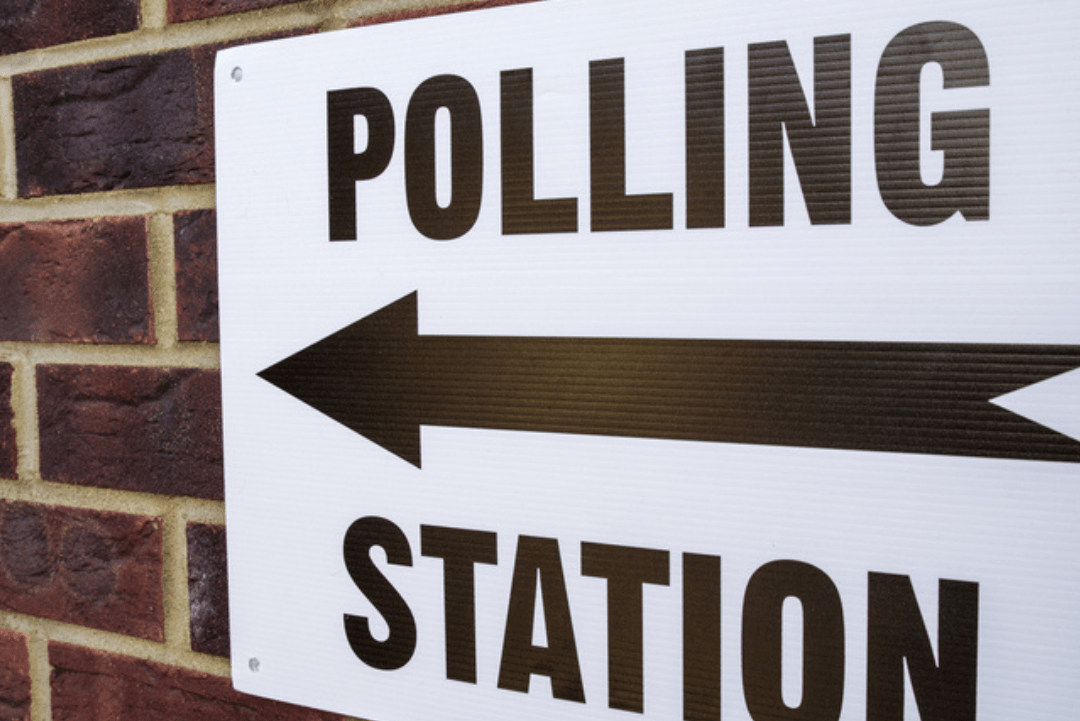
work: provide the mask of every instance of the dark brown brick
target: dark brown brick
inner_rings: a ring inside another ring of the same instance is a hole
[[[228,657],[230,652],[226,542],[225,527],[191,523],[187,528],[189,594],[191,641],[192,649],[198,652]]]
[[[12,611],[163,642],[162,519],[118,513],[0,500],[0,607]]]
[[[18,189],[21,197],[210,182],[214,179],[213,162],[212,49],[201,47],[107,61],[87,66],[65,67],[16,76],[13,80],[15,108]]]
[[[0,224],[0,341],[20,341],[94,343],[154,343],[153,334],[146,218],[137,216],[82,220]]]
[[[26,635],[0,628],[0,721],[30,721],[31,681],[29,670],[29,655]]]
[[[10,364],[0,362],[0,477],[7,478],[17,478],[17,459],[18,455],[16,435],[13,424],[13,409],[11,401],[12,384],[14,369]]]
[[[274,7],[304,1],[302,0],[169,0],[167,11],[167,22],[172,23],[184,22],[218,16]]]
[[[354,27],[366,26],[439,15],[490,8],[508,5],[514,5],[538,1],[536,0],[476,0],[478,1],[445,6],[420,8],[416,9],[396,11],[362,18],[351,24]]]
[[[51,677],[53,721],[91,721],[119,719],[145,721],[344,721],[345,717],[246,695],[234,690],[229,679],[153,662],[57,642],[49,642],[49,655],[53,669]]]
[[[138,28],[139,12],[139,0],[3,0],[0,4],[0,55],[4,55],[86,39],[133,31]]]
[[[37,367],[39,431],[42,477],[51,481],[135,491],[213,499],[223,499],[220,378],[218,371],[108,366],[44,365]]]
[[[174,217],[178,326],[178,335],[180,341],[207,341],[214,342],[219,341],[218,308],[216,210],[179,211]]]
[[[310,27],[226,43],[186,48],[158,54],[135,56],[87,65],[70,66],[18,75],[13,78],[18,192],[20,197],[81,193],[121,189],[206,183],[214,182],[213,68],[216,52],[226,47],[310,33]]]

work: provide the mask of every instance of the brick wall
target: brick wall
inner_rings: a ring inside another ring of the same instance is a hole
[[[458,3],[446,0],[3,0],[0,4],[0,721],[104,719],[329,719],[341,717],[243,696],[230,684],[217,316],[212,66],[216,49],[254,40],[317,32],[448,11],[475,10],[522,0]]]

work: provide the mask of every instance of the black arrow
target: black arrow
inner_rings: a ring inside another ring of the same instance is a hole
[[[1080,366],[1080,346],[912,343],[437,336],[418,336],[415,292],[260,372],[262,378],[418,467],[421,463],[420,426],[425,425],[1019,459],[1080,462],[1080,443],[988,402],[994,398]]]

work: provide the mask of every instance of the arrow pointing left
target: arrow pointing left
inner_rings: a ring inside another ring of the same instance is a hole
[[[420,427],[424,425],[999,458],[1080,462],[1080,442],[994,404],[993,399],[1080,367],[1080,347],[971,344],[453,336],[419,335],[415,292],[260,372],[262,378],[418,467],[421,462]]]

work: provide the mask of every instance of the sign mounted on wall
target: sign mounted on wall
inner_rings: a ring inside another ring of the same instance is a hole
[[[1080,18],[1066,1],[1014,7],[943,1],[876,8],[857,1],[824,4],[552,0],[233,48],[219,53],[216,72],[219,252],[233,683],[241,691],[381,721],[450,715],[477,718],[618,718],[628,712],[659,719],[957,720],[1068,717],[1080,663],[1080,391],[1080,261],[1076,121]]]

